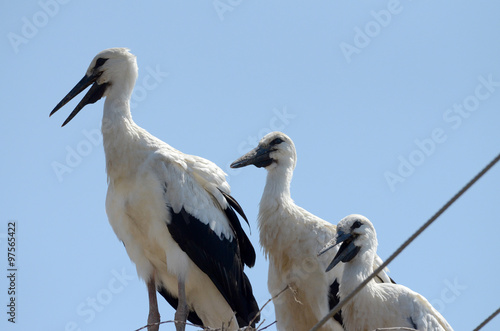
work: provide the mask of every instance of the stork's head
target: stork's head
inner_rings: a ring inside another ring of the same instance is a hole
[[[257,167],[263,167],[269,170],[277,168],[294,168],[296,163],[296,153],[294,143],[288,136],[281,132],[276,131],[268,134],[261,139],[257,147],[239,158],[231,164],[231,168],[238,168],[254,164]]]
[[[52,111],[49,116],[53,114],[89,86],[93,84],[89,90],[70,115],[65,121],[62,126],[66,125],[85,105],[93,103],[104,97],[109,95],[110,91],[116,88],[129,97],[132,92],[138,72],[136,58],[127,48],[111,48],[103,51],[96,55],[92,61],[85,75],[77,84],[59,103]]]
[[[329,271],[339,263],[342,262],[346,263],[351,261],[357,256],[367,251],[372,250],[374,255],[377,245],[377,241],[375,229],[371,222],[364,216],[356,214],[352,214],[342,219],[337,226],[337,233],[336,237],[330,245],[319,254],[322,254],[336,245],[341,244],[341,245],[335,257],[325,271]]]

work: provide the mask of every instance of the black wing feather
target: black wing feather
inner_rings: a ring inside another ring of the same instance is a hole
[[[331,311],[340,301],[338,296],[339,288],[339,284],[337,280],[335,278],[335,280],[330,286],[328,297],[329,301],[329,307]],[[333,316],[334,319],[343,326],[343,322],[341,314],[341,310]]]
[[[238,214],[241,215],[248,225],[250,228],[250,226],[249,222],[242,208],[236,200],[230,195],[224,192],[220,189],[219,190],[221,193],[226,199],[231,207],[235,209]]]
[[[246,234],[243,230],[240,223],[238,218],[234,210],[235,210],[249,223],[241,207],[235,199],[231,196],[221,191],[224,196],[228,202],[230,206],[224,210],[225,213],[236,236],[238,242],[242,260],[248,267],[253,267],[255,263],[256,258],[256,254],[254,248]]]
[[[167,206],[171,216],[171,220],[167,225],[169,232],[180,247],[189,257],[211,280],[236,314],[239,326],[246,326],[258,312],[258,306],[252,293],[252,289],[249,280],[243,272],[243,265],[240,256],[240,250],[237,236],[231,241],[223,236],[219,237],[211,228],[190,214],[183,208],[176,214],[171,207]]]

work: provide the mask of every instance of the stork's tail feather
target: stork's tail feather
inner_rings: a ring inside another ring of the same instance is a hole
[[[255,250],[248,237],[242,228],[236,213],[237,212],[244,218],[247,223],[249,223],[241,207],[235,199],[231,196],[221,191],[224,196],[228,202],[229,205],[224,211],[234,231],[238,241],[239,245],[240,252],[243,263],[249,267],[253,267],[255,263],[256,257]]]
[[[255,327],[256,323],[258,323],[260,319],[260,310],[256,301],[253,295],[252,287],[250,282],[247,276],[243,272],[243,292],[245,303],[246,303],[244,311],[237,312],[236,315],[239,327],[248,326]]]

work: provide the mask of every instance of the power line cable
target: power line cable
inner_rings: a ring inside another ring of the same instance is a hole
[[[499,308],[488,317],[477,327],[472,331],[478,331],[482,328],[488,323],[496,317],[500,312],[500,308]]]

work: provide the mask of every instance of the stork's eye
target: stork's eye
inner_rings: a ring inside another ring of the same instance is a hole
[[[270,142],[270,146],[278,145],[279,144],[283,142],[284,142],[281,138],[277,137],[279,138],[276,138]]]
[[[96,68],[98,68],[104,64],[108,59],[106,58],[98,58],[96,61],[95,69]]]
[[[351,229],[352,230],[358,228],[362,226],[362,222],[361,222],[358,220],[357,220],[352,224]]]

